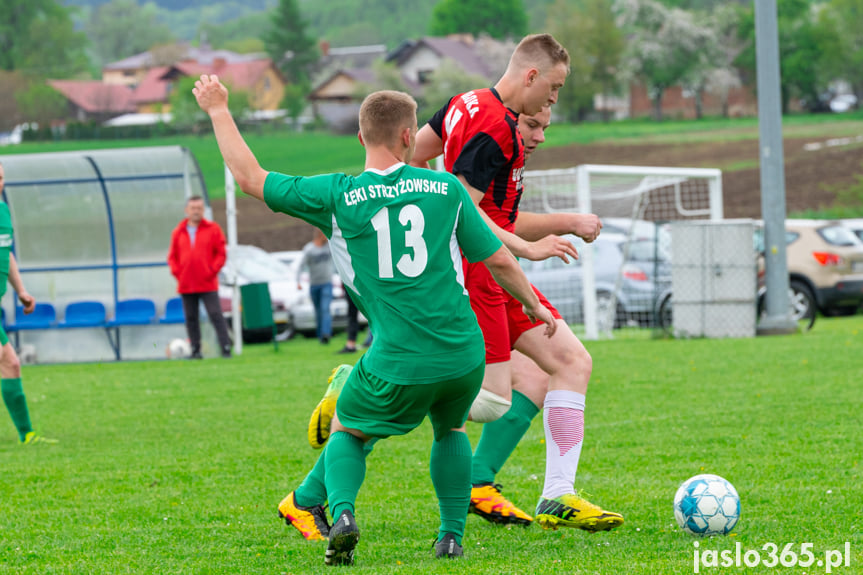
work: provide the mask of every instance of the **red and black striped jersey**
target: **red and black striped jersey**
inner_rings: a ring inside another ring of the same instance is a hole
[[[457,175],[462,175],[471,186],[485,193],[479,205],[498,226],[508,231],[513,231],[523,189],[524,151],[523,139],[518,129],[518,115],[505,106],[496,90],[492,88],[471,91],[454,97],[429,120],[429,125],[443,140],[445,170]]]

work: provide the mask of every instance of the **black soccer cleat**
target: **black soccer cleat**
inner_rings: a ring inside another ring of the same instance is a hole
[[[440,541],[436,541],[434,545],[436,558],[455,558],[463,556],[463,549],[462,545],[458,544],[454,535],[450,533],[446,533]]]
[[[354,550],[357,544],[359,537],[359,532],[357,524],[353,515],[350,511],[346,510],[341,513],[338,519],[329,530],[329,542],[325,557],[325,565],[353,565],[354,561]]]

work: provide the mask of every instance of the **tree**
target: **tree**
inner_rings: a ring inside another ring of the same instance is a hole
[[[281,0],[264,37],[264,42],[267,52],[288,81],[301,86],[308,86],[312,66],[318,61],[318,51],[315,42],[306,32],[306,24],[301,15],[297,0]]]
[[[451,59],[445,58],[431,76],[430,81],[425,87],[418,112],[418,117],[423,121],[428,119],[450,100],[453,96],[488,85],[488,79],[478,75],[467,73],[458,63]]]
[[[43,74],[56,73],[58,77],[68,77],[82,72],[86,66],[86,61],[82,56],[87,40],[84,35],[73,30],[70,13],[71,8],[66,8],[52,0],[0,0],[0,69],[9,71],[16,70],[24,70],[30,67]]]
[[[622,0],[619,8],[625,30],[629,33],[629,43],[623,58],[628,74],[645,82],[654,107],[654,118],[662,120],[662,97],[666,89],[684,82],[695,65],[704,65],[700,60],[700,52],[705,45],[710,31],[695,22],[692,14],[678,9],[669,9],[654,0]]]
[[[33,80],[27,89],[15,93],[15,99],[23,119],[28,122],[36,122],[43,126],[49,125],[52,120],[63,118],[66,113],[68,104],[66,98],[43,80]]]
[[[148,50],[155,45],[170,43],[175,40],[169,27],[157,19],[157,7],[150,3],[141,6],[134,0],[112,0],[93,10],[85,27],[90,38],[95,59],[100,67],[104,65]]]
[[[821,95],[826,89],[830,79],[825,64],[825,56],[822,47],[828,40],[829,33],[823,28],[818,26],[814,10],[808,0],[777,0],[777,23],[779,39],[782,108],[783,112],[787,112],[792,98],[801,98],[809,111],[816,111],[822,106]],[[756,71],[755,20],[753,7],[749,7],[741,13],[740,35],[749,42],[746,48],[735,62],[754,79]]]
[[[549,8],[547,28],[568,50],[571,60],[571,71],[566,83],[560,93],[557,109],[568,121],[579,121],[592,106],[594,95],[601,92],[605,101],[615,91],[617,74],[624,45],[623,35],[616,23],[612,0],[586,0],[577,8],[572,8],[567,0],[559,0]],[[603,109],[603,117],[607,120],[607,111]]]
[[[442,0],[434,7],[429,31],[431,35],[438,36],[459,33],[477,34],[484,32],[495,38],[501,39],[510,38],[520,38],[527,33],[527,15],[521,0]]]
[[[67,11],[58,5],[55,5],[37,15],[29,24],[29,38],[24,44],[24,54],[20,61],[20,68],[43,77],[58,79],[74,77],[86,72],[89,65],[86,49],[88,42],[83,32],[75,31],[73,23]]]
[[[823,55],[826,71],[834,76],[843,78],[850,83],[859,101],[863,102],[863,76],[860,72],[863,68],[863,0],[830,0],[819,15],[819,23],[823,33]]]

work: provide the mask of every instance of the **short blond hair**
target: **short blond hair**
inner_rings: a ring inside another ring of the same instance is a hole
[[[384,90],[375,92],[367,96],[362,103],[359,113],[359,125],[362,138],[366,145],[393,145],[404,128],[412,128],[416,122],[417,103],[410,95],[399,91]]]
[[[510,60],[509,67],[522,69],[530,67],[534,67],[544,72],[561,63],[565,64],[569,72],[570,57],[566,49],[549,33],[529,35],[522,39],[515,49]]]

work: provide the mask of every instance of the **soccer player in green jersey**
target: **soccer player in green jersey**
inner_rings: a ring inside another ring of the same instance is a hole
[[[372,325],[375,343],[350,374],[341,392],[327,447],[302,485],[288,497],[284,508],[292,523],[322,538],[329,536],[326,564],[351,564],[359,535],[353,505],[365,474],[364,444],[370,440],[408,433],[429,416],[434,430],[430,467],[432,482],[439,499],[441,522],[434,551],[439,558],[460,556],[469,499],[471,447],[463,428],[471,405],[480,388],[484,369],[484,343],[464,287],[460,247],[468,261],[483,261],[499,283],[522,303],[526,314],[547,324],[547,336],[553,335],[556,323],[548,309],[544,308],[512,255],[486,226],[465,189],[453,175],[407,166],[413,153],[417,126],[415,101],[404,92],[379,91],[364,99],[359,115],[360,139],[366,150],[365,171],[357,177],[339,174],[297,178],[263,170],[241,137],[227,107],[228,93],[217,77],[203,75],[193,91],[200,106],[211,119],[222,156],[244,193],[266,202],[271,209],[299,217],[320,228],[330,239],[334,261],[344,284]],[[321,491],[327,494],[334,521],[331,529],[321,508],[302,505],[319,500]]]
[[[16,351],[10,342],[4,328],[0,324],[0,387],[4,403],[18,432],[20,442],[25,445],[40,442],[56,442],[36,434],[32,427],[25,395],[22,387],[20,362]],[[13,230],[10,212],[5,202],[0,201],[0,297],[5,294],[8,281],[16,292],[25,314],[32,313],[36,306],[35,298],[27,292],[21,279],[16,260],[11,251],[13,240]],[[3,190],[5,175],[3,165],[0,163],[0,194]]]

